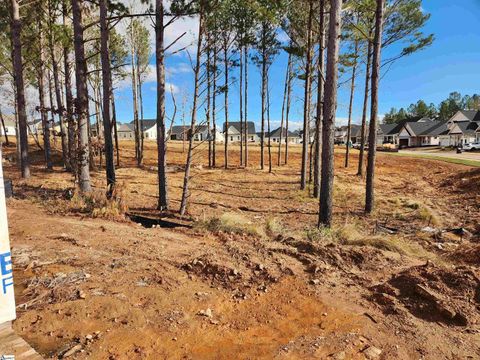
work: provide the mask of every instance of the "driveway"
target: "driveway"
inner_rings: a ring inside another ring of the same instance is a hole
[[[480,152],[464,152],[458,155],[455,150],[449,151],[442,151],[437,149],[435,150],[400,150],[400,154],[406,154],[414,156],[418,156],[422,155],[429,156],[441,157],[453,159],[468,160],[480,161]]]

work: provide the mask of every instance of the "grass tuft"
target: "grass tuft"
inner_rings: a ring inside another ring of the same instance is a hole
[[[195,226],[198,229],[209,231],[215,233],[221,232],[237,234],[244,235],[249,235],[259,237],[263,237],[265,234],[263,228],[256,226],[248,219],[242,215],[238,213],[228,212],[230,213],[225,213],[219,217],[213,217],[206,220],[198,221]]]

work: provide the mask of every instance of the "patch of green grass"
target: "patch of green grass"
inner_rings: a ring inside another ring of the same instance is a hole
[[[464,159],[452,158],[441,156],[421,154],[412,154],[392,153],[388,153],[386,154],[397,156],[420,158],[431,160],[435,160],[440,161],[457,164],[469,166],[474,167],[480,167],[480,161],[469,159]]]

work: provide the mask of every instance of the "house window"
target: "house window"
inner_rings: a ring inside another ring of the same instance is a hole
[[[233,141],[233,136],[232,137],[231,135],[230,140]]]

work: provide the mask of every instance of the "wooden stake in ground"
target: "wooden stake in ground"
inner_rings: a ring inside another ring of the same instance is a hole
[[[367,171],[366,188],[366,194],[365,213],[371,213],[374,208],[374,189],[375,167],[376,150],[378,103],[378,93],[380,72],[381,60],[381,51],[383,27],[383,17],[385,2],[385,0],[377,0],[376,21],[373,54],[372,74],[371,97],[371,113],[369,131],[369,145]]]
[[[12,49],[12,61],[14,70],[15,78],[16,111],[18,119],[20,161],[22,178],[30,178],[30,169],[28,155],[28,144],[27,121],[25,95],[23,71],[22,49],[21,38],[21,33],[22,25],[19,10],[19,5],[17,0],[11,0],[11,27]]]
[[[332,0],[331,3],[329,28],[326,77],[324,100],[322,140],[321,188],[320,195],[319,227],[320,225],[331,227],[332,218],[333,196],[334,168],[334,135],[337,97],[338,73],[339,43],[339,37],[341,29],[341,16],[342,0]]]

